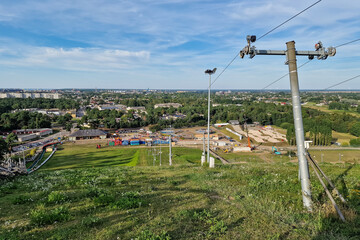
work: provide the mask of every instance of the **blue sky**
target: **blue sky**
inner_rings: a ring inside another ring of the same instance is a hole
[[[0,0],[0,88],[129,88],[172,89],[207,89],[208,78],[204,73],[204,69],[218,67],[218,74],[246,44],[246,35],[250,34],[261,35],[316,1],[314,0],[292,1],[284,0],[212,1],[208,0],[77,0]],[[323,0],[319,4],[254,44],[259,49],[269,49],[284,50],[286,41],[295,40],[297,50],[313,50],[315,42],[321,40],[326,47],[337,45],[360,38],[360,2],[352,0]],[[288,72],[284,56],[257,56],[253,59],[237,58],[212,87],[215,89],[260,89]],[[322,89],[360,73],[360,41],[349,45],[339,48],[335,57],[322,61],[316,59],[299,70],[300,85],[301,89]],[[338,87],[345,89],[360,89],[360,77]],[[290,84],[287,77],[272,86],[273,89],[288,89]],[[298,65],[308,61],[303,57],[298,57]]]

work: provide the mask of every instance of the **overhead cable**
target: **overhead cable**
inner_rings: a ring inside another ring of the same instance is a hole
[[[279,25],[269,31],[258,38],[257,41],[269,34],[275,30],[288,22],[298,16],[304,12],[317,4],[323,0],[318,0],[318,1],[314,3],[300,12],[288,19]]]
[[[289,75],[289,73],[286,74],[274,81],[263,88],[261,89],[263,90],[274,84],[285,77]],[[304,63],[297,68],[298,69],[310,62],[312,60],[308,60],[308,61]]]
[[[335,47],[336,48],[338,48],[352,43],[358,41],[360,41],[360,38],[343,44],[341,44]]]
[[[351,78],[340,82],[331,86],[324,89],[325,90],[327,90],[334,87],[349,81],[354,79],[360,77],[360,75],[358,75],[356,76]]]
[[[308,7],[298,13],[285,21],[269,31],[264,34],[257,39],[257,41],[269,34],[275,30],[282,26],[288,22],[301,14],[317,4],[323,0],[318,0],[318,1],[314,3]],[[234,61],[237,58],[238,54],[238,52],[235,56],[223,70],[215,79],[210,85],[209,87],[211,87],[218,79],[226,70]]]

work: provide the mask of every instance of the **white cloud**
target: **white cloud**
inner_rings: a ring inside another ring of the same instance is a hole
[[[10,53],[13,55],[5,59],[1,60],[1,64],[6,65],[33,67],[37,67],[59,69],[67,70],[90,71],[118,71],[119,69],[130,68],[134,68],[134,65],[143,64],[148,61],[150,57],[150,53],[147,51],[132,52],[123,50],[112,49],[84,48],[73,48],[69,49],[44,47],[22,47],[18,51]]]
[[[28,41],[27,35],[18,37],[9,35],[6,40],[0,40],[0,64],[7,66],[15,66],[46,70],[51,69],[69,70],[99,72],[115,72],[114,77],[120,71],[130,78],[134,77],[153,76],[153,84],[158,87],[185,82],[198,87],[203,86],[193,79],[203,78],[203,69],[217,66],[220,72],[246,43],[245,36],[251,34],[261,35],[316,1],[314,0],[295,1],[281,0],[226,1],[190,0],[148,0],[126,1],[92,0],[64,0],[60,1],[46,0],[19,1],[3,0],[0,4],[0,20],[17,30],[29,33],[32,42]],[[312,50],[316,42],[320,40],[327,46],[340,44],[360,37],[360,14],[358,1],[348,0],[324,0],[318,4],[254,44],[259,49],[285,49],[285,42],[295,39],[297,50]],[[215,87],[247,88],[256,87],[260,88],[287,72],[283,57],[274,57],[256,56],[255,59],[237,59],[218,81]],[[350,66],[349,61],[353,65],[360,64],[358,51],[354,51],[360,44],[359,43],[339,48],[336,56],[316,65],[323,71],[322,78],[339,76],[328,70],[339,68],[353,72],[357,69]],[[70,47],[61,44],[62,39],[83,43],[89,47]],[[204,43],[202,48],[191,47],[193,41]],[[41,40],[53,37],[61,39],[49,43]],[[304,72],[319,74],[304,66]],[[167,82],[168,78],[176,79],[182,81]],[[244,83],[238,78],[251,80]],[[140,67],[143,75],[138,75]],[[299,63],[306,58],[299,58]],[[182,44],[190,47],[185,49]]]

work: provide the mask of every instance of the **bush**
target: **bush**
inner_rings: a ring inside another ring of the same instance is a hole
[[[95,205],[104,206],[108,205],[115,202],[115,197],[112,195],[105,193],[103,193],[98,196],[99,197],[94,198],[94,201]]]
[[[93,227],[99,225],[102,221],[102,219],[98,217],[94,216],[89,216],[91,217],[88,217],[82,220],[82,225],[84,225],[86,227]]]
[[[286,122],[283,123],[282,124],[281,122],[280,127],[284,129],[288,129],[289,126],[293,125],[293,124]]]
[[[34,200],[29,197],[29,196],[21,195],[17,197],[12,200],[12,203],[16,205],[21,204],[22,204],[33,201]]]
[[[131,209],[141,207],[141,206],[144,202],[142,201],[139,193],[135,192],[127,192],[123,194],[123,195],[120,199],[113,204],[113,207],[121,209]]]
[[[360,138],[356,138],[358,139],[351,139],[350,141],[350,145],[356,147],[360,146]]]
[[[40,226],[42,226],[52,224],[56,222],[61,222],[66,221],[70,219],[70,214],[68,208],[62,206],[49,211],[45,209],[44,205],[40,205],[37,209],[31,211],[30,216],[30,222],[35,225]]]
[[[64,193],[55,191],[53,192],[51,192],[48,196],[48,202],[51,203],[58,203],[65,202],[67,200],[67,196]]]
[[[360,122],[356,122],[358,123],[353,124],[350,129],[350,133],[355,136],[360,137]]]
[[[134,239],[139,240],[171,240],[171,238],[168,234],[167,232],[163,231],[158,235],[155,234],[149,230],[144,230],[146,231],[142,231],[138,237]]]

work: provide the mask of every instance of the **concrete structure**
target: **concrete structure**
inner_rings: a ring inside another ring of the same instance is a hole
[[[69,135],[69,140],[72,141],[88,139],[106,139],[107,135],[107,133],[101,130],[97,129],[89,129],[87,130],[79,130]]]
[[[6,93],[0,93],[0,98],[44,98],[53,99],[57,99],[61,98],[61,94],[57,93],[45,93],[27,92],[23,93],[13,92],[8,92]]]

